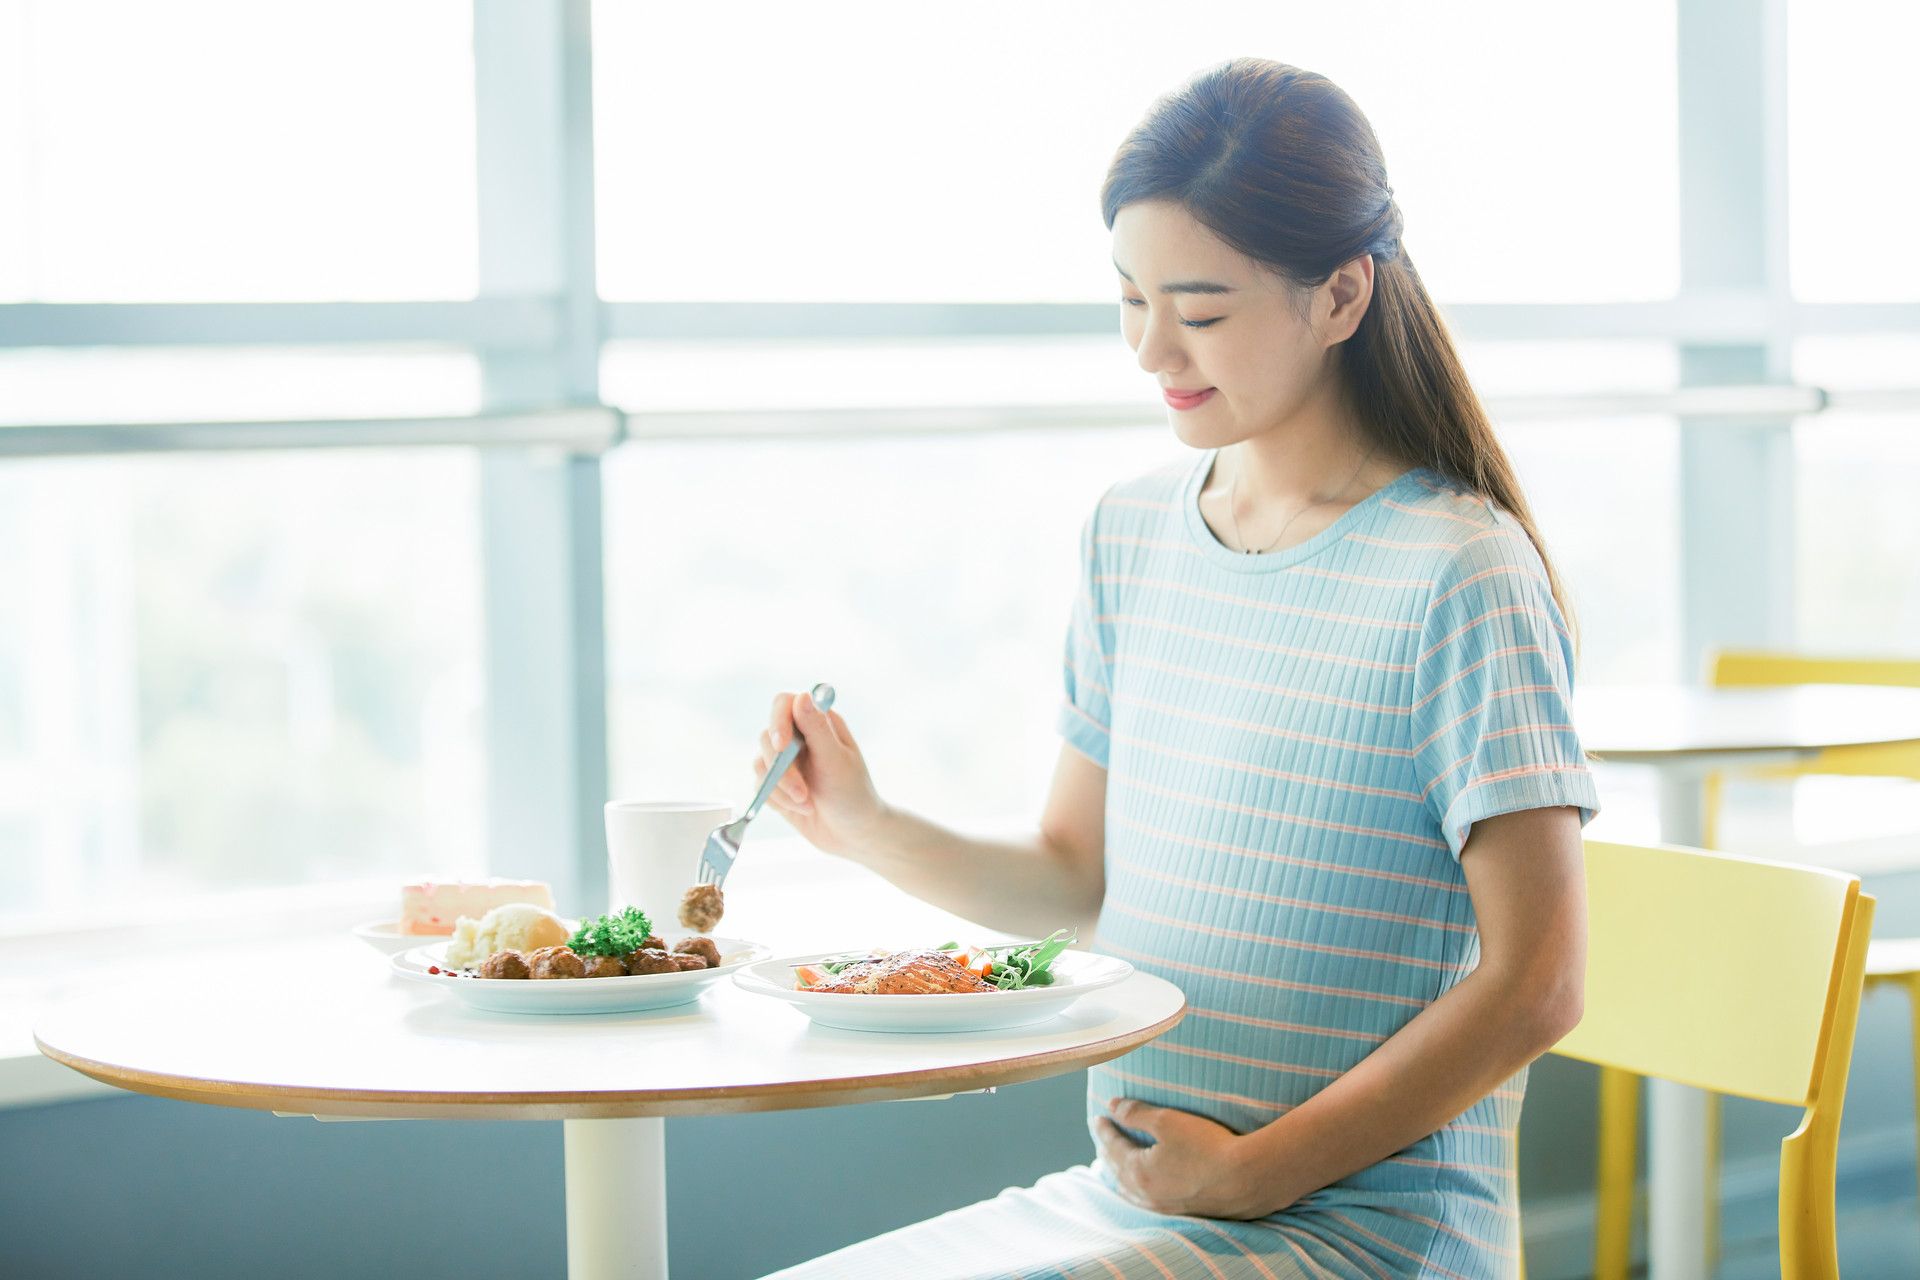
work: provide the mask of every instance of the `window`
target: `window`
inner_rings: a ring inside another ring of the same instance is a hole
[[[1269,57],[1325,73],[1350,92],[1376,126],[1408,225],[1408,247],[1435,293],[1450,301],[1604,301],[1666,297],[1677,287],[1675,20],[1671,0],[1610,5],[1602,22],[1586,9],[1507,0],[1464,7],[1384,0],[1328,6],[1234,2],[1195,8],[1169,23],[1165,6],[1144,1],[1039,5],[997,0],[968,6],[964,21],[926,23],[922,9],[868,0],[835,8],[835,37],[823,40],[818,15],[806,6],[732,3],[595,6],[600,286],[608,298],[643,300],[984,301],[1109,301],[1115,285],[1097,194],[1112,152],[1154,99],[1205,67],[1241,54]]]
[[[1059,749],[1053,723],[1060,700],[1060,656],[1077,574],[1079,528],[1107,484],[1183,452],[1158,424],[1140,430],[992,433],[910,440],[628,444],[608,457],[606,502],[611,772],[616,794],[748,794],[754,745],[774,692],[830,682],[888,797],[960,821],[1032,817]]]
[[[1,927],[229,888],[483,869],[482,703],[476,478],[472,455],[439,451],[51,460],[0,465],[0,920]]]
[[[1789,164],[1788,220],[1793,288],[1799,299],[1818,302],[1911,301],[1920,295],[1920,261],[1904,250],[1906,213],[1920,203],[1920,161],[1915,158],[1911,125],[1920,115],[1920,89],[1911,72],[1910,52],[1920,41],[1920,6],[1880,4],[1873,0],[1793,0],[1790,5]]]
[[[342,300],[471,297],[477,283],[471,4],[464,0],[341,0],[316,7],[260,4],[239,0],[0,0],[0,244],[0,301]]]
[[[1835,411],[1805,421],[1794,435],[1798,540],[1796,620],[1798,644],[1812,651],[1867,655],[1920,652],[1920,510],[1913,498],[1920,485],[1920,435],[1911,412]],[[1804,340],[1796,347],[1796,372],[1799,379],[1838,390],[1910,385],[1920,362],[1920,337],[1886,337],[1876,340],[1852,339]]]

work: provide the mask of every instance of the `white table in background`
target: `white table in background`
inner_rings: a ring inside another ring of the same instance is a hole
[[[1698,847],[1703,841],[1703,781],[1719,770],[1804,760],[1830,747],[1920,743],[1920,690],[1877,686],[1813,685],[1746,687],[1643,685],[1587,688],[1576,695],[1575,716],[1583,747],[1604,762],[1651,766],[1658,781],[1660,838],[1664,843]],[[1649,1182],[1649,1261],[1652,1280],[1706,1280],[1708,1264],[1704,1227],[1707,1207],[1706,1094],[1689,1087],[1651,1079],[1648,1084]]]
[[[1088,996],[1050,1021],[1008,1031],[958,1034],[872,1034],[817,1027],[788,1005],[744,993],[724,978],[694,1004],[648,1013],[531,1017],[476,1011],[437,991],[391,978],[387,960],[355,941],[346,939],[315,950],[307,966],[274,965],[206,972],[179,995],[158,999],[150,983],[103,985],[69,995],[43,1014],[34,1038],[43,1054],[109,1084],[156,1096],[320,1118],[471,1118],[564,1122],[568,1271],[573,1280],[666,1276],[664,1117],[797,1109],[945,1095],[1045,1078],[1115,1058],[1171,1029],[1185,1013],[1179,989],[1145,973]]]

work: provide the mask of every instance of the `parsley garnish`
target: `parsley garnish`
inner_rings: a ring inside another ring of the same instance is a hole
[[[603,915],[593,922],[583,922],[570,939],[568,945],[576,954],[585,955],[623,956],[640,948],[642,941],[652,933],[650,919],[637,907],[627,906],[616,915]]]

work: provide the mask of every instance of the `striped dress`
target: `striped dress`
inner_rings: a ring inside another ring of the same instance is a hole
[[[1242,1133],[1262,1127],[1340,1076],[1476,967],[1480,939],[1458,856],[1477,819],[1536,807],[1575,806],[1588,821],[1599,802],[1570,718],[1572,644],[1530,540],[1510,515],[1422,468],[1401,475],[1301,545],[1253,557],[1225,548],[1203,521],[1197,501],[1214,459],[1212,453],[1115,486],[1099,503],[1083,534],[1084,579],[1069,629],[1061,733],[1107,772],[1106,894],[1094,946],[1182,987],[1190,1014],[1162,1039],[1090,1072],[1089,1120],[1117,1096],[1200,1113]],[[789,1274],[795,1277],[1341,1277],[1501,1277],[1514,1273],[1518,1222],[1513,1155],[1525,1070],[1435,1134],[1265,1219],[1243,1222],[1156,1215],[1122,1201],[1101,1161],[843,1250]]]

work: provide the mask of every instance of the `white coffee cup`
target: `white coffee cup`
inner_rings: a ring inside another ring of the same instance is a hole
[[[639,907],[662,933],[677,928],[677,909],[687,889],[697,882],[700,857],[708,833],[733,819],[731,806],[717,801],[654,801],[620,800],[607,802],[604,809],[609,860],[611,911],[630,905]]]

